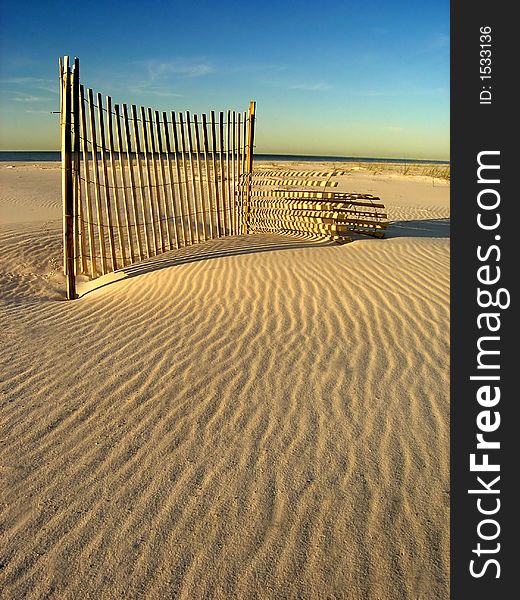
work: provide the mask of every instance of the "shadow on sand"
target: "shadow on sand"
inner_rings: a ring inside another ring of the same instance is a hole
[[[265,252],[316,247],[336,246],[336,243],[319,237],[291,237],[278,234],[257,234],[248,236],[227,237],[203,242],[171,251],[124,268],[89,282],[83,291],[78,294],[81,299],[93,291],[97,290],[121,280],[164,269],[179,265],[219,258]]]
[[[277,234],[257,234],[252,236],[229,237],[205,242],[173,251],[176,254],[169,253],[155,257],[123,269],[127,277],[129,277],[156,270],[182,264],[222,257],[282,250],[288,250],[321,246],[336,246],[336,243],[319,237],[287,237]],[[426,220],[396,221],[391,223],[385,233],[385,238],[410,237],[450,238],[450,219],[430,219]],[[370,240],[375,238],[353,234],[354,241],[359,240]]]
[[[268,235],[229,237],[206,241],[183,248],[149,259],[137,264],[122,269],[127,277],[131,277],[169,267],[200,261],[224,257],[266,252],[323,246],[334,246],[334,242],[317,238],[313,239],[286,237],[282,235]]]
[[[210,240],[172,251],[124,268],[93,281],[79,296],[83,297],[94,291],[121,280],[179,265],[218,258],[274,251],[337,246],[336,242],[317,237],[291,237],[278,234],[256,234],[252,236],[227,237],[214,240]],[[396,221],[391,223],[385,233],[385,238],[414,237],[449,238],[450,234],[450,219],[433,219],[429,220]],[[354,241],[361,240],[377,240],[361,235],[352,234]]]
[[[403,221],[396,221],[391,223],[388,227],[385,233],[385,238],[409,237],[434,238],[450,238],[450,219],[444,218],[438,219],[417,220]]]

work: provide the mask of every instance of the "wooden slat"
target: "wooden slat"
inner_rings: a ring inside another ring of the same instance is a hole
[[[93,178],[97,213],[97,228],[99,240],[102,274],[108,273],[107,260],[107,254],[105,245],[104,226],[104,219],[101,200],[100,183],[98,162],[97,155],[97,140],[95,120],[93,93],[92,89],[88,89],[88,100],[89,114],[90,134],[92,153]]]
[[[206,222],[208,218],[208,209],[203,190],[203,188],[201,158],[201,151],[198,119],[196,114],[193,115],[193,120],[195,136],[195,150],[197,158],[197,175],[200,210],[200,214],[202,222],[202,232],[204,241],[208,239],[206,228]]]
[[[95,242],[93,219],[93,212],[92,208],[93,200],[91,192],[89,158],[87,135],[85,103],[84,89],[83,85],[80,85],[80,108],[82,148],[84,170],[85,190],[85,198],[87,217],[87,227],[89,244],[90,262],[90,272],[91,278],[95,278],[98,271],[96,257],[97,252]]]
[[[259,178],[257,176],[253,178],[253,185],[258,186],[280,186],[303,187],[338,187],[338,181],[324,180],[298,179],[267,179]]]
[[[236,192],[237,214],[237,233],[241,235],[243,226],[242,219],[242,205],[243,201],[242,194],[243,190],[242,173],[242,116],[240,112],[237,115],[237,182]]]
[[[222,199],[219,186],[219,179],[217,169],[217,138],[216,131],[215,112],[211,110],[210,115],[211,134],[212,150],[212,161],[214,201],[216,215],[217,235],[219,238],[223,233],[224,229],[223,227],[221,207]]]
[[[231,183],[232,193],[231,195],[234,227],[234,234],[238,235],[238,221],[237,198],[237,191],[236,182],[237,182],[236,173],[236,115],[235,111],[231,111],[231,152],[232,150],[231,159]]]
[[[126,140],[127,160],[130,188],[130,192],[132,203],[132,211],[134,219],[134,225],[139,259],[142,260],[145,256],[149,256],[148,251],[148,243],[145,225],[144,232],[145,239],[143,244],[141,233],[139,212],[134,169],[133,165],[131,137],[127,105],[122,104],[123,115],[124,131]],[[135,150],[138,173],[140,172],[140,167],[138,145]],[[137,129],[136,121],[132,121],[135,128],[134,133]],[[132,111],[136,113],[135,107],[132,107]],[[144,212],[144,205],[143,201],[141,202]],[[141,190],[141,201],[142,199],[142,188]]]
[[[111,97],[107,95],[106,99],[107,115],[108,137],[110,161],[111,173],[111,181],[113,192],[113,201],[117,233],[118,233],[119,250],[123,268],[126,264],[126,253],[123,226],[120,211],[120,200],[116,174],[116,164],[114,148],[114,143],[112,111],[112,104]]]
[[[178,113],[179,119],[180,145],[182,156],[184,181],[183,182],[183,187],[185,194],[185,212],[187,220],[190,242],[192,245],[194,242],[193,230],[192,223],[192,211],[189,197],[188,178],[188,170],[186,160],[186,143],[183,118],[182,113]]]
[[[229,216],[230,230],[231,235],[235,235],[235,229],[233,205],[232,195],[231,162],[231,112],[229,109],[226,114],[226,179],[227,201],[227,207]]]
[[[240,162],[241,134],[241,115],[235,111],[235,151],[235,191],[234,191],[236,207],[236,217],[237,235],[241,235],[241,217],[240,180],[241,169]]]
[[[88,272],[88,268],[86,250],[86,229],[83,217],[80,167],[81,159],[80,155],[81,133],[80,106],[79,81],[79,59],[75,57],[72,72],[72,111],[74,132],[73,145],[73,172],[74,178],[73,182],[74,192],[74,214],[75,218],[74,227],[76,267],[76,274]]]
[[[248,234],[248,221],[249,203],[251,195],[251,179],[253,172],[254,141],[255,125],[255,119],[256,103],[252,100],[250,103],[248,118],[247,137],[247,146],[246,150],[247,154],[246,161],[246,171],[248,175],[248,182],[245,193],[244,212],[244,234]]]
[[[140,117],[145,169],[147,194],[148,200],[147,204],[150,218],[150,229],[152,233],[151,240],[154,255],[159,254],[160,242],[160,237],[158,223],[158,217],[154,200],[156,191],[155,184],[152,178],[152,174],[150,162],[150,152],[148,136],[148,129],[145,109],[142,105],[140,108]]]
[[[169,247],[169,232],[167,228],[166,213],[162,211],[165,205],[164,196],[165,193],[163,172],[161,172],[158,166],[156,156],[156,123],[153,118],[152,110],[148,107],[147,113],[149,129],[150,147],[152,168],[154,185],[152,188],[152,203],[156,216],[159,248],[158,246],[158,251],[165,252]]]
[[[180,247],[179,241],[180,237],[179,234],[180,224],[178,220],[177,198],[179,194],[179,188],[175,185],[179,181],[176,182],[174,177],[171,156],[171,147],[168,126],[168,121],[166,112],[162,112],[163,119],[164,135],[165,146],[168,169],[167,169],[169,189],[170,205],[170,209],[172,217],[172,230],[174,234],[175,244],[176,249]]]
[[[226,193],[227,188],[225,180],[225,167],[224,144],[224,113],[220,111],[219,116],[219,153],[220,163],[221,203],[222,213],[223,235],[228,235],[230,231],[226,209],[227,206]]]
[[[102,187],[104,191],[104,204],[107,220],[107,224],[112,271],[117,270],[117,260],[112,213],[111,198],[109,185],[108,170],[106,158],[107,151],[106,144],[104,121],[102,98],[100,93],[97,94],[98,118],[100,140],[102,175]]]
[[[214,210],[215,204],[211,201],[214,197],[213,192],[213,187],[210,175],[210,166],[209,147],[208,138],[207,119],[206,114],[202,113],[202,140],[204,151],[205,173],[206,173],[207,197],[208,212],[210,235],[210,239],[215,238]]]
[[[193,238],[192,234],[191,223],[189,216],[189,207],[187,175],[187,168],[185,164],[185,154],[181,147],[179,139],[176,118],[176,113],[172,111],[173,135],[175,152],[175,156],[182,155],[182,174],[180,174],[180,167],[177,157],[176,160],[176,164],[178,176],[179,186],[182,196],[182,204],[181,211],[183,227],[185,229],[186,233],[184,237],[184,245],[187,245],[189,239],[191,244]],[[182,114],[179,112],[179,127],[182,120]]]
[[[242,168],[242,172],[247,174],[247,163],[246,165],[247,157],[248,123],[248,113],[243,111],[243,147]]]
[[[156,254],[162,253],[166,251],[164,224],[165,225],[161,207],[161,199],[164,189],[159,180],[159,174],[156,157],[155,126],[152,116],[152,112],[151,108],[146,108],[144,121],[147,131],[147,135],[149,154],[150,158],[152,178],[150,188],[150,203],[153,208],[154,220],[154,226],[156,233]]]
[[[184,196],[183,194],[182,179],[180,168],[178,154],[179,156],[179,147],[175,112],[171,112],[171,117],[173,137],[173,144],[174,162],[177,179],[177,186],[176,190],[178,195],[179,203],[179,210],[178,212],[180,225],[182,236],[182,245],[187,246],[187,234],[184,219],[185,208],[186,204],[183,200]]]
[[[190,174],[190,185],[192,197],[191,210],[192,211],[195,223],[195,231],[197,242],[201,241],[199,222],[200,216],[200,211],[197,205],[197,199],[195,179],[196,179],[195,171],[193,161],[193,146],[191,128],[191,121],[190,112],[186,110],[186,125],[187,143],[189,156]]]
[[[368,212],[374,212],[381,213],[378,207],[381,203],[375,203],[371,200],[361,201],[354,199],[342,198],[338,199],[330,198],[308,197],[308,193],[291,193],[291,195],[287,192],[274,196],[270,190],[252,192],[254,199],[252,205],[256,202],[267,203],[288,203],[292,204],[303,203],[315,206],[319,205],[328,206],[332,206],[336,208],[343,208],[355,210],[365,210]],[[359,209],[355,205],[360,205]]]
[[[161,130],[161,122],[159,112],[155,110],[154,114],[155,118],[155,127],[158,155],[160,180],[162,189],[163,205],[163,209],[165,217],[165,221],[166,241],[168,249],[174,249],[174,239],[176,239],[176,233],[174,228],[175,222],[175,214],[174,205],[172,199],[172,185],[171,177],[167,183],[163,155],[164,151],[163,146]],[[167,201],[167,191],[169,192],[170,202]],[[167,134],[167,122],[165,125],[166,130],[165,135]],[[167,155],[168,165],[169,163],[169,158]]]
[[[125,219],[125,223],[130,255],[129,260],[130,264],[134,263],[137,259],[134,247],[132,232],[130,213],[130,196],[128,189],[125,168],[125,156],[122,132],[120,119],[121,119],[119,108],[117,104],[114,106],[115,118],[115,130],[116,134],[119,160],[118,162],[120,171],[122,191],[122,196]]]
[[[71,133],[72,163],[72,180],[73,202],[73,214],[74,218],[73,227],[73,243],[74,269],[75,275],[80,274],[82,269],[81,243],[82,238],[81,233],[79,216],[80,200],[78,193],[79,189],[79,183],[78,170],[79,162],[76,151],[76,140],[78,136],[74,134],[78,131],[75,115],[75,89],[76,87],[75,82],[76,76],[74,63],[71,70],[70,80],[71,90],[71,117],[72,129]]]
[[[333,176],[339,176],[348,173],[348,171],[342,170],[317,171],[307,170],[290,170],[268,169],[261,165],[255,166],[254,177],[259,177],[263,178],[267,177],[284,178],[327,178]]]
[[[153,255],[152,246],[149,234],[148,227],[153,218],[151,214],[147,215],[146,204],[146,196],[144,186],[144,180],[142,168],[141,149],[138,125],[137,106],[132,104],[132,126],[135,148],[137,172],[138,177],[137,182],[140,194],[142,214],[140,216],[140,221],[137,226],[140,230],[140,223],[142,220],[146,251],[146,255],[147,259]]]
[[[280,207],[275,207],[266,205],[253,207],[250,212],[255,214],[256,217],[268,214],[285,214],[290,215],[296,220],[303,217],[310,216],[330,218],[340,221],[348,221],[371,222],[378,224],[378,225],[388,223],[380,218],[376,214],[371,217],[364,217],[360,216],[355,213],[350,213],[342,211],[330,210],[302,209],[296,209],[290,206]]]
[[[247,193],[249,189],[248,183],[247,164],[246,165],[247,157],[247,141],[248,131],[247,112],[242,112],[243,122],[242,149],[241,171],[242,173],[241,202],[241,228],[240,233],[243,235],[247,227],[245,214],[246,200]]]

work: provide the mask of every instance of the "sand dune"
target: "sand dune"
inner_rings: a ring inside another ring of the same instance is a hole
[[[59,170],[21,167],[1,171],[1,215],[8,214],[0,228],[3,372],[1,469],[3,481],[0,585],[5,598],[109,599],[113,598],[252,599],[447,599],[449,583],[449,370],[449,186],[411,178],[358,173],[344,176],[345,189],[380,194],[394,223],[386,240],[361,240],[343,246],[273,235],[221,239],[170,253],[83,287],[81,299],[65,303],[62,273]],[[26,216],[31,209],[47,211],[40,221]],[[23,224],[12,219],[17,209],[23,217]]]

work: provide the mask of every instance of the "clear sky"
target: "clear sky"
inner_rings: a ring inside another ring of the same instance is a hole
[[[335,0],[247,2],[243,0],[149,0],[58,2],[50,0],[28,1],[1,0],[0,93],[0,150],[51,150],[59,148],[59,118],[49,112],[58,109],[57,60],[63,54],[80,57],[81,83],[113,98],[114,102],[138,103],[160,110],[246,110],[250,99],[258,101],[257,153],[271,153],[449,159],[449,0]]]

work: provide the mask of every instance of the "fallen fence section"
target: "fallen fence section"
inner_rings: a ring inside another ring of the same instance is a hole
[[[380,238],[384,236],[384,231],[388,224],[384,206],[378,197],[368,194],[339,192],[333,191],[338,185],[337,177],[346,173],[340,170],[324,171],[283,171],[268,169],[256,169],[252,174],[248,213],[248,231],[253,232],[273,232],[298,235],[306,234],[311,237],[325,237],[340,242],[353,241],[352,234],[362,234]]]

